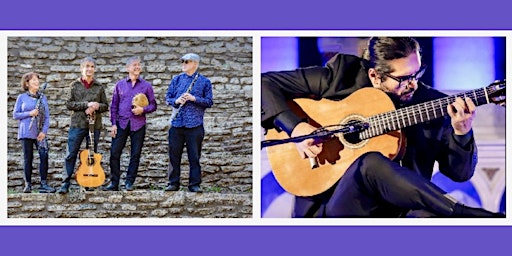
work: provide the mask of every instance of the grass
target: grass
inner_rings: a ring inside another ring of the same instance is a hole
[[[210,187],[207,187],[205,190],[205,192],[211,192],[220,193],[224,190],[220,187],[214,186]]]
[[[149,190],[153,191],[162,190],[162,188],[153,184],[150,184],[149,186]]]

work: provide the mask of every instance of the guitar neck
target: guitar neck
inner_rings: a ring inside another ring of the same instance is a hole
[[[360,133],[360,139],[366,139],[377,136],[417,124],[429,121],[447,115],[447,106],[453,103],[457,97],[463,98],[467,97],[472,99],[476,106],[478,106],[490,103],[489,95],[493,93],[494,87],[489,86],[487,87],[473,90],[422,103],[392,111],[387,112],[370,117],[368,121],[370,127],[366,130]]]
[[[88,146],[89,153],[89,157],[91,157],[93,156],[91,148],[93,148],[91,145],[91,144],[94,145],[94,137],[95,119],[95,115],[93,114],[91,114],[88,119],[89,119],[89,134],[90,142]]]

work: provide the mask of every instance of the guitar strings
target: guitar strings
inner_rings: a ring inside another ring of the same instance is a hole
[[[454,102],[457,97],[467,97],[472,99],[477,106],[487,103],[488,101],[487,95],[491,94],[495,91],[495,87],[491,88],[482,88],[467,92],[457,94],[411,106],[383,113],[370,117],[368,120],[369,128],[359,134],[359,138],[362,140],[377,136],[409,126],[434,119],[440,117],[445,116],[445,110],[448,105]],[[480,102],[483,98],[485,102]],[[431,117],[429,113],[433,114]],[[490,90],[487,92],[484,90]]]

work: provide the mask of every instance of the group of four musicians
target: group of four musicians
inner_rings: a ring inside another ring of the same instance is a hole
[[[26,93],[19,94],[14,107],[13,117],[19,121],[18,138],[22,143],[24,158],[24,193],[30,193],[32,189],[31,178],[34,146],[38,151],[40,158],[39,170],[41,181],[39,193],[68,193],[81,144],[85,137],[87,148],[90,146],[89,125],[94,123],[94,152],[96,152],[102,125],[102,113],[108,111],[109,107],[105,92],[105,87],[94,78],[96,63],[92,57],[85,57],[80,63],[81,77],[71,83],[69,95],[65,106],[72,111],[68,136],[68,151],[65,161],[65,172],[62,186],[57,190],[47,183],[48,163],[48,145],[47,138],[50,114],[47,97],[43,93],[44,87],[40,89],[39,74],[32,72],[24,74],[21,80],[21,86]],[[201,167],[199,162],[204,134],[203,119],[205,110],[213,105],[212,85],[209,79],[198,73],[200,58],[196,53],[187,53],[180,58],[183,72],[173,78],[168,87],[165,99],[167,104],[172,105],[174,113],[171,119],[168,134],[168,150],[170,166],[169,182],[166,191],[176,191],[180,189],[181,159],[184,146],[186,146],[190,167],[188,189],[192,192],[201,192]],[[120,183],[120,156],[129,136],[131,143],[130,159],[124,188],[128,191],[133,191],[146,131],[146,114],[156,111],[157,105],[151,83],[141,78],[141,59],[135,55],[127,60],[126,65],[128,76],[118,81],[114,88],[110,108],[111,131],[112,141],[110,155],[110,184],[102,189],[108,191],[118,191]],[[145,106],[132,105],[132,100],[137,93],[145,95],[149,103]]]

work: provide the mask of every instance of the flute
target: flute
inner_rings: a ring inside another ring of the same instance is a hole
[[[41,103],[42,99],[43,93],[47,86],[47,82],[43,83],[42,87],[39,91],[39,96],[36,102],[35,110],[36,109],[38,109]],[[31,121],[29,125],[29,130],[30,130],[36,117],[40,114],[38,112],[38,115],[31,118]]]

